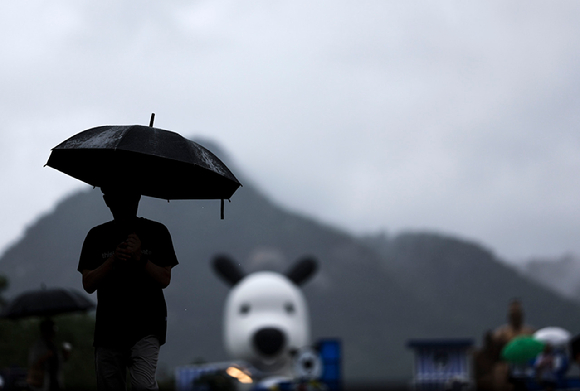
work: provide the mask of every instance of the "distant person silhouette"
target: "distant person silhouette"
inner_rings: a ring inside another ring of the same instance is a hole
[[[56,326],[52,320],[46,319],[40,323],[39,327],[40,331],[40,337],[31,348],[29,354],[29,367],[27,379],[27,383],[30,389],[36,391],[58,391],[63,389],[63,380],[62,375],[63,367],[63,363],[68,360],[70,349],[68,344],[63,344],[60,350],[55,341],[56,331]]]
[[[515,337],[527,335],[531,335],[536,331],[531,327],[524,324],[524,313],[522,304],[520,300],[515,299],[510,302],[508,309],[508,323],[497,328],[494,332],[494,340],[503,346],[510,342]]]
[[[91,229],[84,241],[78,267],[82,275],[83,288],[89,293],[97,292],[97,307],[94,339],[96,372],[98,390],[126,390],[126,374],[128,368],[133,390],[158,390],[155,374],[160,346],[166,342],[166,322],[167,312],[163,289],[169,285],[171,280],[171,269],[178,264],[170,234],[163,224],[136,216],[141,195],[127,186],[116,185],[102,188],[104,201],[113,215],[113,220]]]
[[[536,369],[536,378],[542,387],[547,391],[551,391],[555,390],[560,376],[559,372],[563,364],[562,354],[557,354],[550,344],[546,344],[543,352],[537,357],[535,365]]]
[[[534,335],[535,329],[529,326],[524,323],[525,318],[522,304],[520,300],[514,299],[509,303],[508,310],[508,323],[499,327],[494,331],[493,338],[495,343],[501,348],[505,347],[510,341],[519,336]],[[500,378],[497,382],[501,383],[505,379],[512,387],[514,391],[526,390],[526,380],[525,368],[521,365],[509,365],[503,362],[498,363],[497,373]]]
[[[473,372],[476,388],[479,391],[495,391],[496,389],[494,381],[494,370],[500,358],[500,352],[497,345],[493,339],[493,332],[489,329],[484,335],[483,342],[483,346],[473,354]]]

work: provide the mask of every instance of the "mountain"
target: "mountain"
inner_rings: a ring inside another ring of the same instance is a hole
[[[162,348],[159,367],[172,368],[202,358],[210,362],[227,359],[222,344],[222,309],[228,289],[211,270],[210,261],[216,253],[228,253],[249,272],[261,269],[284,271],[296,260],[305,255],[312,255],[320,262],[319,273],[303,288],[310,308],[314,340],[325,336],[342,338],[344,350],[344,377],[349,381],[375,381],[410,377],[412,369],[412,354],[404,345],[409,338],[469,337],[479,340],[484,331],[504,323],[507,302],[514,297],[522,298],[530,320],[536,326],[559,325],[574,331],[580,324],[580,306],[527,279],[501,262],[486,248],[468,241],[432,233],[406,233],[390,238],[383,235],[360,237],[283,208],[271,201],[244,176],[218,147],[206,142],[200,142],[221,158],[244,184],[226,205],[225,220],[219,220],[219,201],[164,201],[143,197],[139,211],[139,215],[164,223],[170,230],[180,264],[174,270],[171,284],[165,291],[168,307],[168,343]],[[81,289],[81,277],[76,268],[83,239],[90,228],[111,218],[98,189],[88,189],[69,195],[27,229],[21,240],[11,246],[0,259],[0,273],[8,276],[11,283],[7,298],[23,290],[37,288],[42,284]]]
[[[478,330],[477,336],[481,336],[487,329],[492,328],[505,320],[506,313],[503,309],[511,299],[518,298],[523,301],[527,316],[527,320],[533,327],[560,326],[576,332],[578,328],[576,320],[579,305],[574,301],[564,297],[528,278],[516,269],[507,266],[488,249],[477,243],[434,233],[403,233],[390,239],[382,235],[364,238],[364,242],[377,251],[382,257],[384,267],[391,276],[414,292],[424,304],[453,319],[449,326],[457,330]]]
[[[549,288],[565,296],[575,300],[580,300],[580,258],[572,254],[568,254],[558,258],[533,258],[523,263],[520,267],[521,272],[528,277]]]

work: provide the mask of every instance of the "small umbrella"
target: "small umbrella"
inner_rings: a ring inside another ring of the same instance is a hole
[[[545,344],[531,336],[521,336],[513,339],[502,349],[501,356],[505,361],[516,363],[524,363],[535,357],[544,350]]]
[[[221,199],[223,216],[223,200],[231,197],[241,184],[222,161],[204,147],[174,132],[149,126],[134,125],[130,126],[100,126],[86,130],[75,135],[53,148],[46,165],[96,187],[122,182],[132,184],[142,195],[164,199]]]
[[[42,289],[29,291],[20,294],[15,298],[4,308],[0,314],[0,318],[17,319],[33,316],[44,316],[48,317],[56,315],[90,310],[96,305],[83,294],[73,289],[59,288]]]
[[[563,346],[569,343],[571,338],[571,334],[566,330],[562,328],[556,327],[547,327],[539,330],[534,334],[534,338],[547,344],[555,346]]]

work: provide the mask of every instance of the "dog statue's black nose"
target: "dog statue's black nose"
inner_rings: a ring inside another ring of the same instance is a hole
[[[262,328],[255,333],[253,337],[253,343],[256,350],[261,354],[265,356],[274,356],[282,351],[285,345],[286,341],[286,337],[283,332],[276,328]]]

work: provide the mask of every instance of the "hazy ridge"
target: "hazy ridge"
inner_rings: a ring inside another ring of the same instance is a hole
[[[573,254],[567,254],[563,256],[551,258],[549,257],[539,257],[527,260],[518,266],[523,274],[543,285],[548,288],[554,290],[562,295],[574,300],[580,300],[580,258]]]

